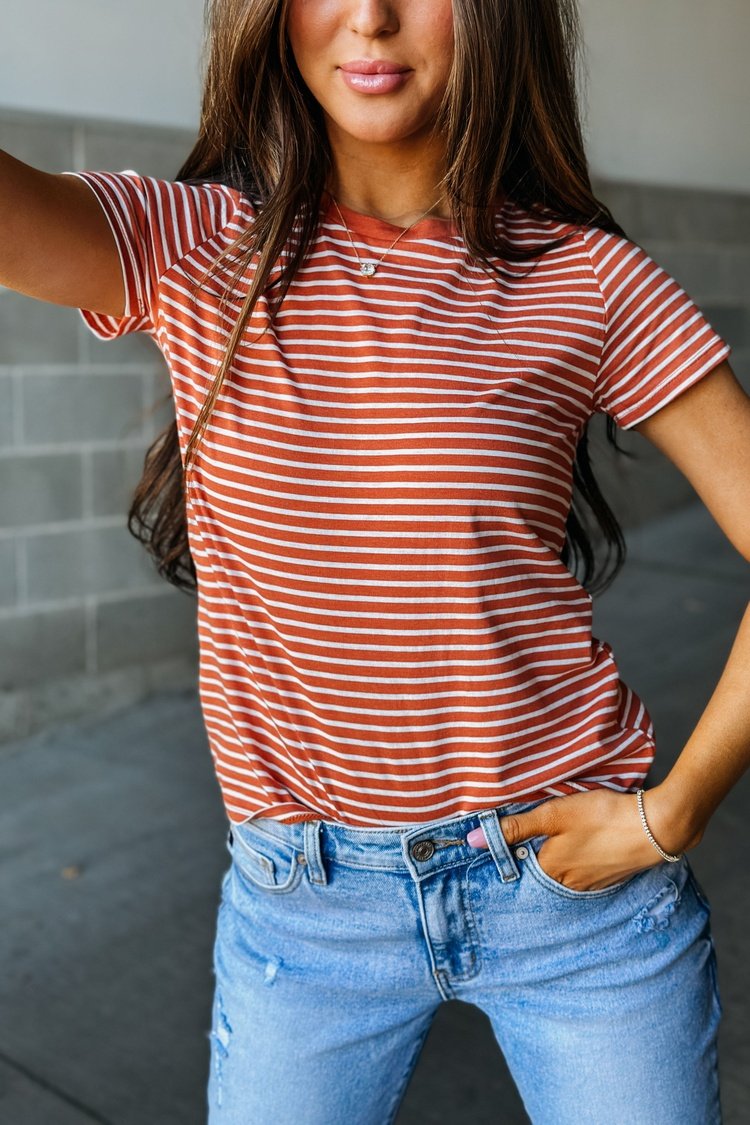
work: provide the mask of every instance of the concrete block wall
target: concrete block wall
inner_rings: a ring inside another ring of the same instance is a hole
[[[146,552],[126,530],[126,513],[148,446],[173,416],[168,376],[157,348],[143,336],[102,344],[89,335],[76,310],[62,309],[0,289],[0,594],[0,743],[76,715],[118,708],[163,688],[197,688],[196,602],[160,579]],[[735,349],[734,368],[746,381],[750,375],[750,196],[597,183],[596,188],[625,228],[686,287]],[[38,167],[53,171],[133,168],[146,174],[173,177],[189,149],[192,136],[179,131],[45,117],[0,110],[0,147]],[[622,434],[622,444],[638,454],[633,463],[616,458],[603,440],[603,426],[593,426],[594,461],[605,492],[626,527],[692,499],[692,490],[672,466],[636,434]]]
[[[169,380],[160,353],[148,338],[137,336],[105,344],[93,338],[74,309],[60,308],[0,289],[0,574],[0,743],[80,714],[116,709],[164,688],[195,690],[197,682],[196,601],[162,580],[146,551],[126,529],[126,515],[149,445],[173,417]],[[135,168],[157,176],[174,176],[190,146],[191,135],[42,117],[0,111],[0,146],[33,165],[52,171]]]

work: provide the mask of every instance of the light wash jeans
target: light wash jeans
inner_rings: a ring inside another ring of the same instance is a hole
[[[542,803],[521,801],[428,824],[387,829],[358,828],[321,820],[290,824],[258,818],[230,828],[226,842],[233,860],[223,878],[214,949],[215,989],[210,1037],[209,1125],[389,1125],[393,1123],[438,1005],[454,998],[474,1004],[487,1015],[533,1125],[721,1125],[716,1037],[722,1012],[708,902],[685,856],[677,863],[662,861],[609,888],[573,892],[544,873],[536,857],[544,835],[510,847],[504,839],[497,818]],[[467,832],[482,825],[490,848],[476,848],[466,843]]]

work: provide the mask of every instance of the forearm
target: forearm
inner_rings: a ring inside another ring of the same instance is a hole
[[[663,825],[664,839],[657,838],[665,849],[682,850],[699,842],[712,814],[750,765],[750,604],[743,617],[728,659],[717,686],[691,735],[670,772],[658,788],[659,819]]]

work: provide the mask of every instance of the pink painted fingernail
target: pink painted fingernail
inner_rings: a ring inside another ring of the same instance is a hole
[[[467,841],[471,846],[478,847],[488,846],[487,843],[483,828],[480,827],[469,832],[466,837]]]

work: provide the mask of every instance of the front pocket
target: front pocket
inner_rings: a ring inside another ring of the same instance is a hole
[[[233,842],[229,845],[234,865],[243,877],[257,887],[272,893],[286,893],[297,885],[303,870],[295,847],[285,843],[274,836],[246,823],[232,825]]]
[[[537,856],[537,852],[548,837],[544,836],[537,836],[523,843],[527,853],[524,858],[534,878],[547,889],[565,898],[585,899],[606,897],[619,891],[638,877],[642,872],[637,872],[625,879],[600,889],[578,890],[569,887],[551,877],[542,867]]]

